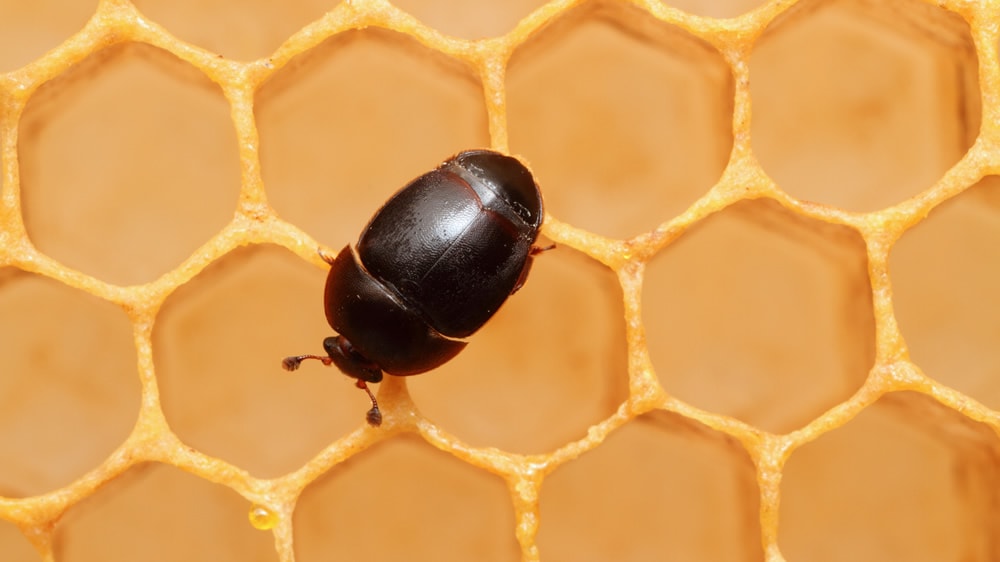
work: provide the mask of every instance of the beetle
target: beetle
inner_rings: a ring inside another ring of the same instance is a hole
[[[338,336],[323,339],[324,355],[287,356],[281,363],[286,370],[295,371],[306,358],[337,367],[369,395],[372,405],[365,418],[371,426],[381,425],[382,417],[377,401],[366,383],[380,383],[384,373],[403,377],[427,372],[449,361],[467,345],[466,339],[478,330],[526,280],[535,254],[553,247],[535,247],[544,215],[542,197],[530,171],[516,158],[486,149],[463,151],[401,188],[376,212],[362,232],[356,247],[346,246],[334,257],[319,253],[330,266],[324,292],[325,318]]]

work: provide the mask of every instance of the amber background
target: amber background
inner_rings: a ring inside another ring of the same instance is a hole
[[[671,2],[355,1],[377,24],[332,32],[335,2],[0,2],[0,560],[999,560],[1000,188],[996,174],[999,4],[921,1]],[[322,267],[315,246],[338,250],[400,185],[462,148],[490,145],[521,156],[534,169],[549,212],[544,234],[560,246],[539,258],[526,285],[456,360],[428,375],[384,385],[387,423],[380,432],[364,427],[365,397],[333,370],[310,364],[292,376],[279,368],[280,357],[320,350]],[[511,50],[499,99],[488,92],[469,59]],[[256,530],[246,521],[252,502],[280,514],[276,533]],[[248,99],[219,84],[268,76]],[[77,34],[97,11],[99,38]]]

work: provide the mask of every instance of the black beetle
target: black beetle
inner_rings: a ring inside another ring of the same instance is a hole
[[[517,159],[489,150],[471,150],[457,154],[432,171],[418,177],[392,196],[372,218],[359,238],[356,250],[346,245],[335,258],[320,254],[331,266],[325,289],[326,319],[339,336],[323,339],[326,356],[306,355],[286,357],[281,364],[289,371],[297,369],[303,359],[318,359],[326,365],[333,363],[345,374],[356,379],[356,386],[366,391],[373,403],[366,420],[373,426],[380,425],[382,417],[376,400],[366,383],[380,383],[384,373],[403,377],[422,373],[446,363],[467,345],[463,340],[478,330],[525,281],[534,254],[546,249],[534,247],[544,215],[540,192],[527,168]]]

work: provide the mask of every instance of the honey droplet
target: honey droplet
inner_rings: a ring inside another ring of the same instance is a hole
[[[266,507],[260,505],[254,504],[249,511],[248,516],[251,525],[258,530],[269,530],[275,527],[278,521],[278,515]]]

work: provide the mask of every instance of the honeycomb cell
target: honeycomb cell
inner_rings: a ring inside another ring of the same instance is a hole
[[[540,499],[541,521],[538,542],[541,560],[605,561],[662,560],[763,561],[757,520],[758,494],[752,462],[739,444],[681,417],[659,413],[637,418],[609,436],[598,448],[556,470],[545,481]]]
[[[795,216],[771,201],[741,202],[702,221],[649,263],[643,294],[643,316],[651,359],[667,392],[704,409],[728,415],[774,433],[792,430],[851,395],[863,382],[874,361],[874,322],[864,243],[854,230]]]
[[[240,466],[257,476],[274,477],[295,469],[332,441],[364,423],[364,413],[371,405],[336,368],[325,368],[316,361],[291,374],[281,368],[281,359],[288,355],[322,351],[321,340],[331,333],[322,310],[324,270],[307,264],[282,249],[268,246],[239,250],[221,259],[169,297],[154,329],[154,358],[162,391],[162,401],[167,420],[183,441],[202,451]],[[245,506],[241,519],[247,521]]]
[[[68,484],[98,465],[127,437],[138,414],[140,390],[135,364],[131,327],[125,314],[116,307],[44,277],[0,268],[0,333],[4,362],[3,374],[0,378],[0,496],[23,497],[40,494]]]
[[[18,68],[31,62],[57,46],[85,25],[94,10],[96,3],[86,2],[66,2],[62,0],[47,0],[28,2],[23,2],[16,0],[5,0],[0,2],[0,73]]]
[[[38,553],[16,526],[6,522],[0,523],[0,550],[4,555],[4,559],[19,562],[38,562],[42,560]]]
[[[772,23],[751,56],[750,69],[753,104],[752,140],[759,161],[780,187],[795,197],[822,202],[851,210],[869,211],[895,204],[930,187],[961,158],[977,136],[981,117],[977,62],[968,25],[954,13],[914,0],[877,2],[849,1],[811,3]]]
[[[126,285],[150,281],[178,264],[231,219],[239,188],[238,158],[229,108],[219,90],[166,52],[142,45],[124,45],[91,55],[77,68],[45,85],[28,103],[22,123],[19,148],[26,228],[38,248],[65,264],[112,283]]]
[[[89,561],[116,562],[174,562],[180,560],[203,560],[245,562],[275,562],[279,559],[273,549],[273,537],[252,528],[246,521],[247,502],[231,490],[171,467],[160,465],[145,465],[133,468],[68,511],[56,530],[57,559],[61,562]]]
[[[322,0],[299,0],[295,2],[276,2],[265,0],[215,0],[207,2],[196,0],[135,0],[135,5],[146,15],[180,38],[203,48],[237,60],[252,60],[264,57],[275,51],[288,37],[335,6],[335,3]]]
[[[511,61],[508,82],[508,110],[512,151],[526,155],[542,186],[548,211],[562,220],[603,235],[624,238],[646,231],[687,208],[719,179],[732,146],[731,126],[733,87],[731,76],[719,53],[676,28],[655,23],[648,14],[629,8],[615,8],[589,3],[565,16],[517,51]]]
[[[784,470],[778,543],[787,559],[821,562],[868,560],[903,560],[915,562],[984,561],[995,559],[997,483],[1000,443],[991,428],[973,422],[925,397],[914,393],[891,394],[860,413],[857,418],[793,452]]]
[[[550,451],[585,436],[588,427],[611,415],[627,396],[627,369],[621,293],[613,273],[569,248],[560,247],[536,256],[527,284],[509,299],[485,327],[471,337],[469,345],[455,359],[430,373],[407,379],[409,389],[422,414],[460,438],[476,446],[490,446],[527,453]]]
[[[994,409],[1000,408],[1000,353],[996,352],[1000,333],[996,319],[1000,313],[1000,296],[996,290],[1000,283],[1000,246],[1000,178],[991,175],[969,190],[940,205],[922,222],[904,234],[893,249],[890,261],[896,314],[912,360],[930,376],[969,395]]]
[[[280,215],[335,249],[356,241],[363,226],[386,199],[412,179],[428,171],[452,155],[466,148],[489,145],[481,90],[474,85],[466,71],[432,56],[414,41],[391,32],[370,30],[340,34],[295,60],[264,87],[257,99],[263,177],[271,202]]]
[[[404,560],[411,561],[472,560],[488,562],[516,560],[520,550],[514,538],[514,516],[506,486],[500,478],[466,464],[410,436],[400,436],[384,442],[344,462],[303,492],[295,513],[297,561],[308,562],[320,560]]]
[[[509,32],[520,20],[545,3],[545,0],[480,0],[476,2],[454,2],[450,0],[395,0],[393,4],[417,18],[427,25],[443,33],[462,38],[475,39],[500,36]]]

